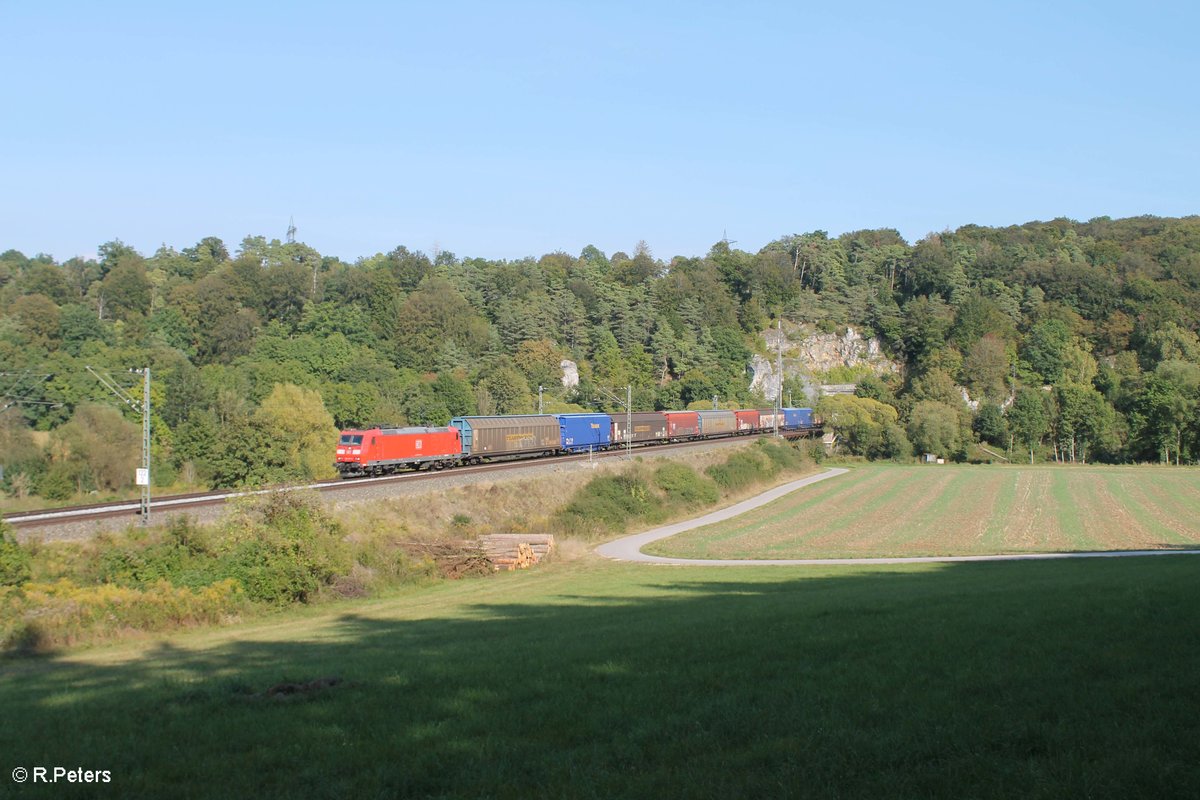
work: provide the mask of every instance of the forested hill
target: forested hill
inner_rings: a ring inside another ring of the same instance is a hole
[[[612,408],[601,389],[632,385],[638,409],[680,407],[720,397],[723,404],[754,405],[765,401],[748,395],[747,363],[776,317],[833,332],[850,325],[873,330],[907,369],[893,379],[861,377],[857,398],[826,398],[820,405],[848,450],[876,457],[909,458],[915,449],[963,458],[979,439],[1041,458],[1194,461],[1200,454],[1200,339],[1200,217],[1038,222],[1001,229],[969,226],[909,244],[894,229],[859,231],[831,239],[823,231],[782,237],[753,254],[718,243],[705,256],[658,260],[645,245],[607,256],[596,248],[507,262],[424,254],[402,247],[349,264],[301,244],[247,237],[232,254],[219,238],[144,255],[116,240],[101,246],[96,260],[29,257],[12,249],[0,255],[0,407],[19,400],[0,415],[0,453],[6,493],[64,498],[78,491],[120,489],[129,483],[138,454],[138,431],[84,365],[122,375],[129,367],[152,367],[156,481],[228,485],[324,474],[329,468],[329,434],[335,427],[371,423],[444,424],[453,414],[533,412],[542,385],[548,409]],[[580,384],[564,390],[560,365],[565,358],[579,364]]]

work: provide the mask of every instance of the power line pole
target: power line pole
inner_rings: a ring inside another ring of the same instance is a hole
[[[543,395],[544,387],[539,384],[538,391],[538,414],[541,415],[543,414]]]
[[[627,456],[632,460],[632,385],[626,385],[626,397],[623,402],[616,393],[604,387],[595,387],[595,390],[603,395],[613,402],[619,405],[624,405],[626,412],[626,426],[624,434]]]
[[[142,411],[143,422],[142,441],[142,467],[136,475],[136,481],[142,488],[140,506],[141,521],[144,527],[149,525],[151,505],[150,484],[151,454],[151,408],[150,391],[151,369],[147,366],[142,370],[143,378],[143,388]]]
[[[775,417],[774,436],[779,437],[779,419],[782,414],[782,404],[784,377],[782,362],[783,345],[782,328],[782,322],[780,318],[777,322],[778,343],[777,341],[777,370],[779,377],[779,384],[775,399]]]
[[[141,369],[130,369],[129,372],[143,375],[143,391],[140,403],[106,373],[102,373],[89,366],[84,367],[106,388],[125,404],[142,415],[142,450],[141,467],[136,470],[135,483],[141,487],[140,516],[140,523],[144,528],[149,525],[151,506],[150,476],[151,444],[151,416],[150,393],[151,370],[148,366]]]

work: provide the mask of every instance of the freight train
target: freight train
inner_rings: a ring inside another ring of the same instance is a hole
[[[383,475],[401,471],[430,470],[502,460],[531,458],[677,442],[719,438],[778,430],[791,434],[814,434],[822,429],[811,408],[785,408],[781,409],[641,412],[631,414],[579,413],[563,414],[455,417],[446,427],[420,427],[352,429],[341,431],[334,466],[343,478]]]

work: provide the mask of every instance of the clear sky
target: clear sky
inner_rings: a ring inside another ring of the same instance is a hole
[[[214,234],[234,250],[246,234],[283,239],[291,215],[303,242],[348,260],[395,248],[451,250],[460,256],[512,258],[595,245],[610,253],[646,240],[656,256],[701,255],[724,233],[751,252],[782,234],[896,226],[909,240],[965,224],[1005,225],[1052,217],[1200,214],[1200,14],[1196,3],[1072,3],[438,2],[248,3],[0,2],[0,247],[70,258],[117,237],[150,255],[163,242],[181,249]]]

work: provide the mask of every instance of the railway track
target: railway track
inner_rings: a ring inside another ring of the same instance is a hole
[[[550,463],[569,463],[593,460],[603,460],[626,457],[626,450],[613,450],[594,453],[497,462],[473,466],[457,467],[448,471],[409,472],[386,476],[324,481],[308,484],[282,485],[253,489],[169,495],[153,499],[151,513],[177,512],[224,504],[232,499],[266,494],[277,491],[309,490],[326,493],[352,490],[371,485],[418,481],[430,481],[470,474],[519,470]],[[139,500],[124,501],[4,514],[3,520],[15,529],[29,530],[71,523],[127,518],[134,522],[140,513]],[[653,454],[713,444],[742,442],[770,435],[760,434],[636,448],[634,452]],[[807,432],[797,431],[784,436],[791,439],[800,438]]]

